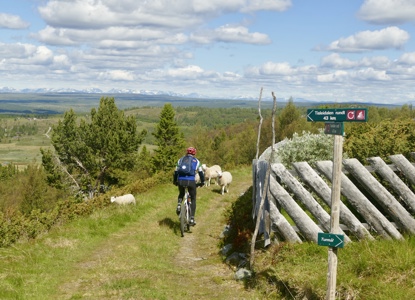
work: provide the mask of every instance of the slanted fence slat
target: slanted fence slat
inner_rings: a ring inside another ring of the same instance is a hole
[[[346,197],[348,201],[365,220],[375,231],[379,235],[383,238],[388,239],[392,237],[396,239],[401,239],[402,237],[398,230],[387,219],[352,182],[345,174],[342,174],[341,187],[341,193]],[[316,163],[317,169],[324,174],[327,178],[331,178],[332,170],[332,161],[320,161]],[[353,226],[358,226],[355,232],[359,232],[358,239],[367,238],[373,238],[366,228],[359,222],[359,226],[355,222]],[[363,230],[360,226],[364,228]]]
[[[306,240],[313,241],[317,243],[318,232],[322,231],[298,204],[289,194],[277,181],[274,176],[270,176],[270,191],[272,195],[281,205],[290,217],[295,223]]]
[[[274,164],[271,166],[273,171],[284,184],[289,188],[308,210],[320,223],[322,228],[328,232],[330,231],[330,216],[327,211],[323,209],[319,203],[314,198],[298,181],[293,175],[290,174],[282,164]],[[350,238],[341,230],[340,234],[344,234],[345,237],[344,242],[350,242]]]
[[[356,159],[346,159],[343,163],[345,167],[359,182],[378,202],[388,213],[401,230],[414,234],[415,232],[415,220],[384,186],[380,184],[366,168]]]
[[[412,214],[415,214],[415,194],[412,190],[415,185],[415,166],[402,155],[390,155],[393,165],[388,165],[381,159],[377,157],[367,158],[371,166],[364,166],[356,159],[344,159],[341,177],[341,193],[343,200],[340,206],[340,228],[345,237],[345,242],[351,242],[351,235],[358,240],[366,239],[373,240],[376,236],[385,239],[403,239],[402,233],[415,234],[415,219]],[[331,189],[329,185],[331,180],[333,169],[333,161],[317,161],[315,170],[306,162],[294,162],[292,170],[286,169],[281,163],[270,163],[261,160],[254,161],[253,168],[254,191],[253,200],[253,219],[258,215],[258,209],[264,183],[266,171],[270,165],[269,190],[265,199],[259,233],[263,233],[266,246],[270,243],[271,231],[278,232],[278,237],[288,242],[317,241],[318,232],[330,231],[330,217],[329,210],[331,202]],[[294,224],[290,223],[281,212],[281,208],[285,211]],[[394,194],[398,196],[400,201],[394,198]],[[390,190],[381,184],[386,183]],[[379,177],[373,176],[375,172]]]
[[[395,154],[397,155],[393,155],[389,156],[389,157],[398,170],[403,173],[406,179],[413,185],[415,185],[415,167],[401,154]]]
[[[293,165],[302,181],[309,185],[313,190],[327,205],[329,208],[331,205],[331,189],[328,185],[307,162],[297,162],[292,164]],[[345,204],[341,202],[340,207],[340,222],[347,226],[350,231],[356,236],[360,239],[365,238],[368,234],[367,230]],[[331,178],[331,174],[329,177]]]
[[[391,169],[380,157],[372,157],[367,159],[374,169],[376,173],[380,174],[385,180],[389,182],[392,188],[402,199],[406,204],[413,214],[415,211],[415,195],[410,189]]]

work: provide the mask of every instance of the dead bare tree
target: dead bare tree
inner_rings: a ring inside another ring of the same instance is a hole
[[[260,205],[258,209],[258,213],[257,216],[255,229],[253,234],[251,243],[250,262],[250,269],[254,271],[255,251],[255,245],[263,212],[263,208],[265,199],[268,195],[269,189],[269,180],[270,176],[271,164],[274,160],[275,148],[274,146],[275,142],[275,130],[274,125],[275,121],[276,103],[276,97],[273,91],[272,94],[273,99],[272,120],[272,139],[271,154],[269,159],[265,178],[265,182],[263,187]],[[261,96],[262,94],[262,88],[261,90]],[[257,157],[258,159],[258,152]],[[262,121],[262,116],[261,119]],[[259,142],[259,137],[258,140]]]

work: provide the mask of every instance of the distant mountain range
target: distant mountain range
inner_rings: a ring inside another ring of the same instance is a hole
[[[203,95],[196,93],[190,93],[186,94],[169,91],[145,90],[119,89],[113,89],[106,91],[106,92],[98,88],[82,89],[82,90],[70,88],[61,88],[57,89],[53,88],[43,88],[31,89],[27,88],[23,89],[16,89],[8,87],[0,87],[0,93],[21,93],[32,94],[30,93],[41,94],[55,93],[64,94],[130,94],[148,96],[163,96],[184,98],[197,99],[213,99],[220,100],[218,99],[231,100],[248,100],[258,101],[259,98],[238,96],[239,97],[230,97],[222,98],[214,97]],[[299,98],[295,98],[293,101],[303,103],[315,103],[316,101]],[[264,101],[273,101],[272,97],[267,97],[263,96],[262,99]],[[289,101],[287,99],[277,98],[278,103]]]
[[[27,88],[23,89],[16,89],[8,87],[2,87],[0,90],[0,94],[13,93],[36,94],[109,94],[113,95],[115,94],[145,96],[161,96],[175,98],[201,99],[230,100],[235,100],[258,101],[258,98],[250,97],[225,97],[227,98],[212,97],[195,93],[186,94],[169,91],[142,90],[122,89],[112,89],[105,92],[98,88],[82,89],[82,90],[70,88],[43,88],[31,89]],[[312,100],[301,98],[294,98],[294,103],[297,105],[309,105],[330,104],[337,103],[334,101],[326,101]],[[405,104],[412,105],[412,103],[381,104],[366,102],[351,101],[347,104],[375,106],[386,106],[388,107],[401,106]],[[289,100],[282,98],[277,98],[277,103],[285,103]],[[272,97],[266,97],[262,96],[262,101],[273,101]]]
[[[181,97],[201,99],[206,99],[213,98],[208,96],[195,93],[190,93],[186,94],[169,91],[140,90],[124,89],[112,89],[105,92],[98,88],[83,89],[81,90],[70,88],[61,88],[57,89],[53,88],[22,89],[16,89],[8,87],[0,87],[0,93],[64,93],[68,93],[77,94],[81,93],[94,94],[136,94],[154,96],[162,96]],[[250,100],[258,100],[251,97],[236,97],[232,98],[225,98],[227,99]]]

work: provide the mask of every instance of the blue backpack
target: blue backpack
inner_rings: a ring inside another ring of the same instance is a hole
[[[178,172],[179,176],[194,176],[195,174],[194,163],[193,165],[194,158],[191,156],[184,156],[179,162]]]

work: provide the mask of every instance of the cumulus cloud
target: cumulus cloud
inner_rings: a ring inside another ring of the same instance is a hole
[[[329,83],[340,82],[344,82],[349,76],[347,71],[335,71],[335,72],[327,74],[325,74],[317,75],[317,81],[323,83]]]
[[[134,74],[131,72],[123,70],[109,70],[111,71],[101,72],[98,76],[98,78],[104,80],[123,81],[133,81],[135,78]]]
[[[325,50],[337,52],[360,52],[378,50],[391,49],[401,49],[406,43],[410,37],[406,31],[394,26],[392,27],[388,27],[380,30],[372,31],[363,31],[359,32],[354,35],[345,38],[341,38],[331,43]]]
[[[369,22],[377,24],[399,24],[407,22],[411,22],[415,21],[415,2],[412,0],[365,0],[360,9],[357,15],[362,19]]]
[[[387,81],[391,80],[391,77],[387,74],[385,70],[376,70],[372,68],[365,68],[367,69],[362,69],[353,74],[354,77],[359,80],[368,80],[383,81]]]
[[[55,27],[70,28],[79,28],[90,29],[105,28],[115,26],[152,26],[170,28],[191,28],[208,20],[226,13],[246,12],[253,12],[262,10],[281,11],[288,9],[291,5],[291,0],[229,0],[225,1],[221,0],[177,0],[173,1],[169,0],[147,1],[148,0],[126,1],[102,0],[101,1],[89,0],[77,0],[73,1],[63,0],[52,0],[47,2],[44,6],[39,7],[39,13],[48,25]]]
[[[398,63],[409,65],[415,65],[415,52],[409,52],[411,53],[406,53],[402,54],[400,58],[398,59]]]
[[[267,44],[271,43],[270,38],[265,34],[257,32],[250,33],[248,28],[238,25],[225,25],[213,30],[206,30],[198,32],[191,34],[190,40],[194,42],[202,44],[206,44],[214,42],[236,43],[257,44]]]
[[[338,54],[336,53],[322,58],[320,66],[325,67],[339,69],[349,69],[355,67],[357,64],[357,62],[342,57]]]
[[[29,23],[24,21],[18,16],[4,13],[0,13],[0,28],[11,29],[24,29],[29,27],[30,25]]]
[[[254,0],[252,1],[246,1],[246,5],[241,9],[242,12],[246,12],[263,10],[280,11],[284,11],[291,7],[293,1],[289,0]]]

